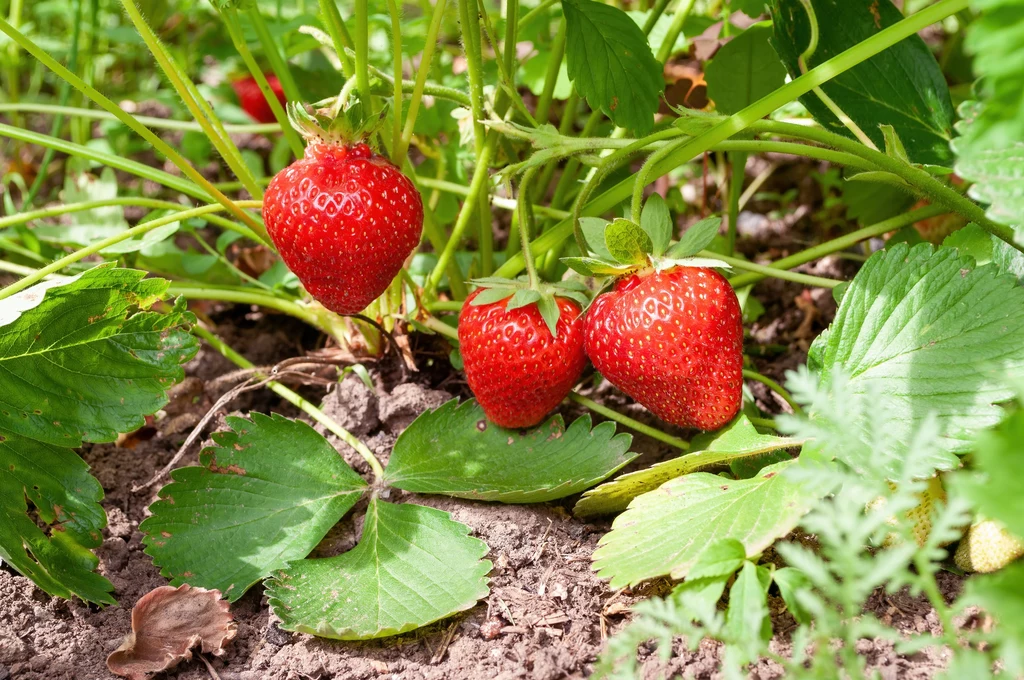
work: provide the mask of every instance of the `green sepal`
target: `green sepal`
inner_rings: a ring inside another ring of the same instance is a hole
[[[730,269],[731,265],[721,260],[713,258],[693,257],[676,259],[668,258],[660,258],[654,261],[656,271],[663,271],[677,267],[719,268]]]
[[[557,323],[560,316],[560,309],[555,300],[556,297],[564,297],[577,303],[583,311],[589,306],[591,299],[587,293],[590,289],[576,281],[566,281],[554,283],[541,283],[534,287],[530,285],[527,277],[523,276],[516,279],[505,279],[498,277],[488,277],[469,281],[484,289],[469,303],[473,306],[492,304],[508,299],[505,309],[512,310],[536,304],[552,336],[557,338]]]
[[[722,216],[714,215],[700,220],[685,231],[679,241],[667,250],[665,254],[667,258],[674,259],[688,258],[705,249],[710,245],[718,233],[722,220]]]
[[[585,240],[591,252],[601,259],[605,259],[609,260],[613,259],[605,244],[605,231],[610,223],[609,221],[598,217],[581,217],[579,220],[579,226],[583,234]]]
[[[543,299],[542,295],[539,291],[532,289],[520,289],[515,292],[506,306],[507,311],[523,307],[532,304],[537,303]],[[554,331],[551,332],[554,336]]]
[[[649,236],[652,243],[652,255],[659,256],[667,251],[674,229],[674,224],[667,203],[659,194],[655,193],[649,197],[642,210],[640,225],[644,232]]]
[[[505,288],[488,288],[480,292],[470,303],[473,306],[481,306],[496,303],[510,297],[511,291]]]
[[[612,264],[602,259],[587,257],[566,257],[561,259],[562,262],[575,271],[585,276],[591,277],[606,276],[623,276],[635,271],[640,268],[635,265],[628,265]]]
[[[553,296],[540,296],[536,302],[539,311],[553,338],[557,337],[557,324],[560,317],[560,309],[555,301]]]
[[[349,145],[369,140],[384,126],[391,104],[386,99],[378,112],[374,113],[368,107],[356,94],[352,94],[344,107],[338,110],[336,97],[322,100],[312,105],[312,112],[302,102],[288,102],[287,111],[290,124],[308,142],[319,141]]]
[[[648,256],[652,254],[654,246],[650,237],[640,226],[627,219],[620,218],[613,221],[605,230],[604,237],[606,247],[614,259],[623,264],[632,265],[645,265],[648,261]]]
[[[886,155],[912,166],[912,164],[904,146],[895,129],[892,125],[884,124],[879,126],[882,133]]]

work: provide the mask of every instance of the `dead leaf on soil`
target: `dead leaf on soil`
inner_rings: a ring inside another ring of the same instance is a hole
[[[185,583],[179,587],[165,586],[154,589],[139,600],[132,611],[132,630],[119,648],[107,657],[107,666],[114,674],[134,680],[144,680],[151,674],[165,670],[192,656],[191,649],[201,643],[201,651],[218,656],[224,653],[224,645],[236,635],[237,628],[229,611],[229,603],[223,600],[219,591],[192,587]]]

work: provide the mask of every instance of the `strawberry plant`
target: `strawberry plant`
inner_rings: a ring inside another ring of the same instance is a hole
[[[261,591],[280,630],[351,641],[396,636],[462,614],[483,640],[529,632],[491,584],[516,570],[491,530],[525,531],[488,515],[498,503],[557,508],[580,544],[592,529],[602,534],[586,557],[604,587],[635,599],[628,619],[602,611],[529,623],[549,636],[599,618],[606,648],[562,670],[619,678],[683,672],[685,656],[705,638],[723,643],[716,664],[732,678],[763,664],[788,677],[861,677],[872,671],[862,641],[885,641],[904,655],[942,646],[948,678],[1024,673],[1020,619],[1024,525],[1018,488],[1024,376],[1024,208],[1017,185],[1024,134],[1019,0],[795,0],[699,2],[692,0],[366,0],[287,3],[241,0],[181,3],[13,0],[1,23],[3,204],[0,238],[0,560],[49,596],[114,606],[119,582],[101,559],[111,502],[84,460],[109,444],[127,469],[138,441],[172,442],[178,456],[132,490],[105,488],[134,508],[138,545],[164,580],[235,602]],[[918,597],[938,621],[930,635],[897,630],[870,608],[878,592]],[[412,386],[447,394],[385,418],[376,403]],[[180,405],[183,379],[224,389]],[[337,403],[348,383],[366,387],[366,408]],[[970,629],[962,621],[978,605],[995,623]],[[530,590],[568,603],[544,575]],[[429,659],[442,659],[455,633],[449,627]],[[665,667],[643,649],[654,639]],[[972,571],[957,593],[943,588]]]

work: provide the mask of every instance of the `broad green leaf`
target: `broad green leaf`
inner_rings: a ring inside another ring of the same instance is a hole
[[[935,249],[927,243],[911,247],[901,244],[872,255],[849,285],[832,325],[811,344],[808,363],[828,387],[835,368],[849,376],[847,390],[852,398],[881,399],[892,416],[892,439],[909,446],[912,435],[929,414],[935,415],[944,434],[945,467],[957,463],[950,453],[967,451],[975,433],[998,423],[1004,410],[997,404],[1012,397],[1004,378],[1024,375],[1024,345],[1018,341],[1024,329],[1024,291],[992,265],[978,267],[970,257],[950,248]]]
[[[99,562],[90,550],[102,544],[102,530],[106,524],[106,517],[100,502],[104,495],[100,484],[88,473],[89,467],[73,450],[23,437],[0,427],[0,558],[49,594],[70,599],[73,595],[94,603],[113,604],[112,585],[103,577],[93,572]],[[45,527],[41,528],[29,514],[27,500]]]
[[[615,260],[623,264],[646,264],[649,255],[653,252],[653,244],[650,237],[643,230],[640,226],[626,219],[619,218],[613,221],[606,229],[604,235],[606,247]]]
[[[566,429],[560,414],[552,417],[542,425],[525,432],[501,428],[488,421],[478,403],[473,399],[461,404],[456,399],[421,415],[398,437],[383,478],[389,485],[408,491],[440,494],[474,499],[521,503],[544,502],[576,493],[606,478],[633,459],[637,455],[628,452],[632,437],[627,434],[615,434],[615,425],[609,421],[592,428],[590,416],[581,416]]]
[[[153,413],[166,403],[165,389],[184,375],[180,365],[196,354],[197,343],[184,327],[193,319],[181,303],[165,314],[144,311],[163,296],[169,283],[158,279],[143,279],[146,272],[99,266],[73,278],[44,282],[0,302],[0,430],[0,557],[53,596],[75,596],[94,603],[114,603],[109,582],[92,572],[98,562],[88,549],[99,546],[106,517],[99,503],[103,492],[73,449],[86,441],[105,442],[144,425],[144,415]],[[43,526],[36,525],[26,500]]]
[[[346,553],[332,558],[298,560],[268,581],[267,595],[273,612],[280,618],[282,628],[335,639],[354,640],[386,637],[415,629],[469,608],[488,593],[487,576],[492,566],[490,561],[482,559],[489,549],[483,541],[469,536],[469,527],[452,520],[447,512],[412,504],[397,505],[373,498],[368,506],[359,543]]]
[[[237,600],[255,583],[294,560],[304,558],[357,501],[367,486],[323,437],[304,422],[254,413],[250,419],[229,417],[226,424],[232,429],[213,434],[214,446],[203,450],[199,467],[180,468],[172,473],[173,482],[161,489],[160,499],[150,507],[152,515],[139,526],[145,535],[146,552],[174,586],[184,583],[221,591],[229,601]]]
[[[872,225],[903,213],[914,203],[915,198],[909,191],[888,183],[861,181],[843,181],[842,186],[842,200],[846,207],[846,218],[857,221],[861,226]]]
[[[708,97],[713,101],[718,112],[731,115],[772,92],[785,83],[786,70],[769,41],[772,31],[769,22],[752,26],[725,44],[705,67]]]
[[[1019,482],[1024,471],[1024,411],[1017,410],[995,429],[980,434],[973,449],[974,475],[957,477],[956,488],[968,498],[981,516],[1001,522],[1012,533],[1018,536],[1024,536],[1024,496],[1020,493]]]
[[[722,216],[714,215],[701,220],[687,228],[678,242],[668,249],[666,256],[670,258],[687,258],[692,256],[708,247],[718,233],[722,222]]]
[[[688,575],[688,579],[729,576],[736,572],[746,561],[746,551],[742,543],[732,537],[712,542],[699,556]]]
[[[97,267],[70,281],[42,284],[0,301],[0,374],[6,387],[0,391],[0,427],[57,446],[78,447],[83,441],[102,442],[115,440],[118,433],[132,431],[144,425],[144,415],[153,413],[166,403],[165,390],[184,376],[181,365],[197,352],[197,341],[179,325],[190,316],[180,311],[173,314],[135,313],[162,298],[169,283],[159,279],[143,279],[144,271]]]
[[[746,659],[755,660],[764,644],[772,638],[772,631],[767,602],[767,592],[771,582],[771,578],[767,569],[746,560],[730,590],[729,605],[726,615],[726,627],[732,644],[738,646]]]
[[[608,220],[596,217],[580,217],[579,224],[588,246],[593,253],[602,259],[613,260],[612,256],[605,245],[605,231],[610,223]]]
[[[812,587],[810,581],[804,573],[798,569],[791,567],[784,567],[773,571],[773,579],[777,586],[789,612],[799,623],[806,624],[812,621],[813,617],[800,602],[797,596],[798,592]]]
[[[566,26],[566,54],[569,78],[580,95],[586,98],[592,109],[603,111],[617,125],[643,135],[651,130],[664,86],[662,67],[655,59],[643,32],[625,12],[615,7],[591,0],[561,0]]]
[[[674,231],[674,224],[666,202],[658,193],[651,195],[643,207],[640,226],[649,237],[653,245],[652,254],[656,256],[662,255],[667,249]]]
[[[799,446],[804,442],[800,439],[759,434],[747,417],[742,414],[725,429],[713,436],[703,435],[710,439],[705,446],[700,439],[694,440],[694,446],[704,446],[703,450],[696,450],[682,456],[633,472],[627,473],[608,483],[587,491],[574,508],[574,514],[580,517],[588,517],[619,512],[625,509],[633,498],[657,488],[670,479],[715,467],[724,467],[735,461],[758,456],[771,452]]]
[[[955,168],[958,175],[974,183],[969,190],[969,195],[979,201],[988,205],[987,214],[991,219],[1005,224],[1016,225],[1024,224],[1024,183],[1019,179],[1024,173],[1024,140],[1019,138],[999,143],[988,142],[981,138],[980,115],[985,108],[977,102],[965,102],[959,109],[962,119],[956,126],[959,135],[953,142],[953,148],[957,155]]]
[[[979,146],[987,148],[1003,148],[1020,143],[1024,136],[1024,109],[1021,98],[1024,87],[1024,68],[1022,68],[1020,47],[1024,38],[1023,8],[1020,0],[973,0],[970,4],[976,15],[966,30],[965,50],[973,55],[973,70],[979,78],[976,87],[985,103],[985,109],[978,122],[977,141]]]
[[[960,252],[971,256],[979,266],[993,261],[993,241],[998,240],[973,223],[971,223],[955,231],[945,238],[942,243],[943,247],[955,248]],[[1015,273],[1011,271],[1006,273]]]
[[[755,556],[794,528],[816,498],[783,473],[790,461],[766,467],[756,477],[746,480],[731,480],[708,473],[696,473],[670,480],[655,490],[637,497],[613,523],[612,531],[602,538],[594,555],[594,569],[615,588],[636,584],[647,579],[668,575],[676,579],[684,578],[709,543],[726,538],[733,538],[743,543],[748,557]]]
[[[930,50],[921,38],[914,35],[827,81],[821,88],[846,115],[881,149],[885,144],[879,125],[891,124],[914,162],[947,165],[952,161],[948,144],[951,137],[954,114],[946,81]],[[818,44],[805,68],[811,69],[901,20],[904,15],[888,0],[811,0],[818,24]],[[802,74],[797,60],[810,41],[810,23],[802,0],[771,0],[774,34],[772,43],[793,78]],[[833,131],[849,137],[854,136],[812,91],[799,99],[818,122]]]

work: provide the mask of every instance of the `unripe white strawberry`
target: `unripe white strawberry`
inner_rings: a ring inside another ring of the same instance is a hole
[[[971,526],[961,541],[954,557],[955,565],[966,572],[990,573],[1000,569],[1024,554],[1024,543],[1010,532],[1000,523],[994,520],[980,519]]]

